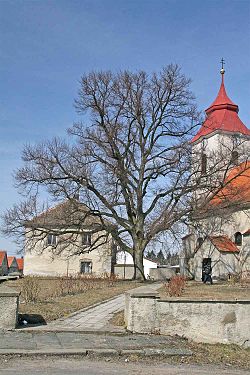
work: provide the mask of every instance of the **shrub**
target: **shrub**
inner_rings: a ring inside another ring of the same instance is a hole
[[[85,291],[93,289],[100,289],[114,286],[117,281],[117,276],[105,273],[101,276],[96,276],[92,274],[88,275],[80,275],[65,277],[61,277],[56,285],[53,296],[56,297],[64,296],[68,295],[72,295],[85,292]]]
[[[22,281],[21,288],[21,294],[25,301],[26,302],[36,302],[39,300],[39,296],[41,289],[39,281],[39,278],[38,278],[34,276],[25,276]]]
[[[184,291],[185,285],[185,277],[180,275],[174,275],[166,285],[169,295],[169,296],[173,297],[172,296],[176,297],[181,296],[181,295]]]
[[[239,283],[240,281],[240,275],[235,273],[236,274],[229,274],[228,281],[230,284],[234,285]]]
[[[248,270],[246,270],[242,272],[241,276],[241,280],[240,280],[242,284],[250,283],[250,271]]]

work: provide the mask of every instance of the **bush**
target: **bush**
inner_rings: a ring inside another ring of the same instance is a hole
[[[36,302],[39,300],[39,296],[41,289],[39,281],[39,278],[38,278],[34,276],[25,276],[22,281],[21,288],[21,294],[25,301],[26,302]]]
[[[242,272],[241,276],[241,280],[240,280],[242,284],[250,283],[250,271],[248,270],[246,270]]]
[[[91,289],[100,289],[114,286],[118,280],[117,276],[106,273],[100,276],[96,276],[92,274],[88,275],[80,275],[65,277],[65,276],[60,278],[58,283],[55,288],[54,293],[54,297],[57,297],[82,293]]]
[[[186,282],[185,283],[185,278],[184,276],[176,275],[174,275],[166,285],[167,291],[168,289],[169,296],[173,296],[176,297],[181,296],[184,291]]]

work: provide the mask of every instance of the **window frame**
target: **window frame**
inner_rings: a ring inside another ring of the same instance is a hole
[[[47,244],[48,246],[52,246],[55,247],[57,245],[58,241],[58,235],[53,233],[48,233],[47,238]],[[51,241],[48,239],[51,238]]]
[[[234,242],[236,246],[242,246],[243,238],[243,236],[241,232],[236,232],[234,235]]]
[[[80,273],[81,275],[85,275],[85,274],[87,275],[92,274],[92,269],[93,265],[92,261],[88,260],[81,260],[80,263]],[[89,266],[87,266],[89,271],[87,272],[82,272],[83,268],[83,264],[87,264]]]
[[[201,155],[201,175],[205,175],[207,172],[207,155],[203,152]]]
[[[92,234],[89,230],[89,232],[83,232],[81,237],[82,245],[85,246],[91,246],[92,242]],[[86,242],[85,240],[86,238]]]
[[[204,241],[203,237],[198,237],[196,243],[196,247],[199,248],[203,245]]]
[[[233,152],[232,150],[231,157],[231,163],[234,165],[238,165],[239,163],[239,155],[238,151],[234,150]]]

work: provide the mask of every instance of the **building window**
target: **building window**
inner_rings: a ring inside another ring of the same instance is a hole
[[[242,234],[240,232],[236,232],[235,235],[235,243],[237,246],[241,246],[242,244]]]
[[[53,234],[48,234],[47,239],[47,244],[51,246],[56,246],[57,242],[57,235]]]
[[[238,159],[239,155],[237,151],[233,151],[231,155],[231,160],[232,164],[237,165],[238,163]]]
[[[201,237],[200,236],[197,240],[197,245],[196,243],[197,247],[201,248],[200,247],[202,246],[203,242],[203,238]]]
[[[89,246],[91,245],[91,233],[89,232],[84,232],[82,235],[82,245]]]
[[[207,156],[204,152],[201,157],[201,174],[204,175],[206,174],[207,170]]]
[[[88,261],[81,261],[80,264],[80,273],[83,274],[88,274],[92,273],[92,262]]]

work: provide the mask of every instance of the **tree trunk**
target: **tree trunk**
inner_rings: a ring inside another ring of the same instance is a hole
[[[136,247],[135,246],[133,255],[134,265],[134,274],[133,279],[135,280],[139,280],[144,281],[145,279],[144,273],[143,258],[143,249],[140,248],[140,247]]]

